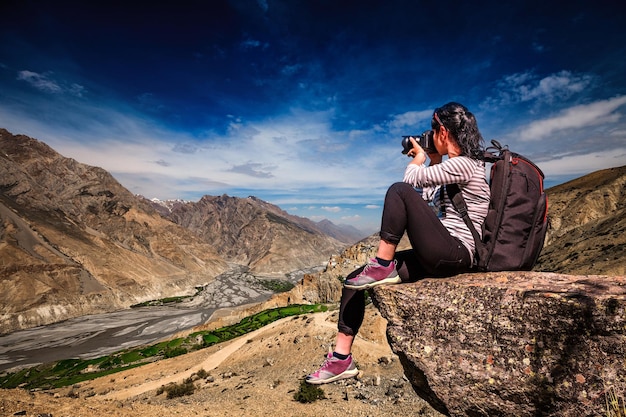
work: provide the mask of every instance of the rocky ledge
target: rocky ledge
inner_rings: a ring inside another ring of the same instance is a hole
[[[466,274],[446,279],[427,279],[411,284],[376,287],[372,299],[388,322],[387,337],[392,349],[400,358],[406,375],[417,394],[443,414],[455,416],[575,416],[608,415],[607,400],[620,397],[623,402],[626,387],[626,276],[579,276],[534,272],[503,272],[499,273]]]

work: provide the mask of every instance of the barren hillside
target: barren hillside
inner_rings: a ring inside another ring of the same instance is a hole
[[[170,415],[187,416],[259,416],[270,415],[278,417],[296,416],[386,416],[409,415],[440,416],[430,406],[418,397],[404,378],[401,366],[390,350],[384,335],[385,321],[371,305],[367,310],[366,324],[355,344],[354,355],[361,373],[360,378],[321,386],[326,398],[310,403],[300,403],[294,399],[302,378],[321,364],[323,356],[333,342],[336,329],[336,312],[319,313],[309,316],[287,318],[233,341],[192,353],[50,392],[28,392],[20,390],[0,390],[0,412],[6,416],[22,412],[27,416],[52,415],[56,417],[85,416],[149,417]],[[158,394],[160,387],[170,383],[179,384],[201,370],[206,371],[209,375],[195,381],[196,389],[192,395],[168,399],[165,393]]]
[[[0,265],[0,334],[31,327],[48,324],[74,317],[126,308],[138,302],[192,292],[195,286],[204,284],[226,269],[227,265],[209,243],[203,241],[187,230],[163,218],[124,188],[106,171],[64,157],[42,142],[22,135],[13,135],[0,128]]]
[[[626,166],[599,171],[548,189],[549,213],[550,224],[545,247],[534,270],[584,275],[588,274],[625,275],[626,269]]]

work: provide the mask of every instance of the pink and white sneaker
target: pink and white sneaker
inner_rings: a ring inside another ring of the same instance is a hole
[[[333,382],[341,379],[345,379],[357,376],[359,372],[355,365],[351,354],[347,359],[343,360],[335,357],[332,353],[328,353],[327,357],[321,367],[315,372],[306,377],[305,381],[310,384],[323,384]]]
[[[376,258],[372,258],[361,273],[355,277],[347,280],[344,283],[344,287],[347,288],[357,290],[364,290],[382,284],[397,284],[401,282],[396,269],[396,261],[391,262],[388,267],[383,266],[377,262]]]

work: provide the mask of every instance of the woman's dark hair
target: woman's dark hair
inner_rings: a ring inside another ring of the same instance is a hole
[[[433,130],[439,130],[442,124],[453,136],[461,149],[461,155],[469,156],[473,158],[481,153],[484,147],[484,140],[478,128],[475,116],[463,105],[455,102],[450,102],[439,108],[435,109],[431,123]]]

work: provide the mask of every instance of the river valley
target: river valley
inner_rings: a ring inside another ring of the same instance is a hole
[[[102,356],[128,348],[153,343],[184,330],[207,322],[217,309],[264,301],[274,293],[261,284],[262,280],[287,280],[293,284],[300,280],[304,274],[316,271],[320,266],[304,271],[295,271],[290,274],[272,277],[265,276],[260,277],[250,274],[244,266],[232,265],[231,269],[217,277],[206,286],[203,291],[183,302],[171,305],[135,308],[103,314],[85,316],[50,325],[20,331],[0,336],[0,372],[11,371],[40,364],[71,358],[89,359]]]

